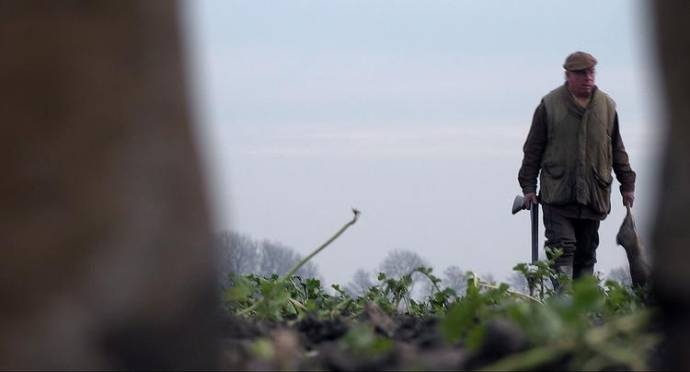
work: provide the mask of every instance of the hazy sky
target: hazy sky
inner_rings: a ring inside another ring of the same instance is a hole
[[[638,176],[635,213],[644,239],[648,236],[660,128],[655,100],[658,96],[643,2],[623,0],[615,1],[226,1],[196,0],[185,3],[200,142],[203,149],[217,230],[233,229],[259,239],[277,240],[307,255],[351,218],[350,206],[363,211],[359,222],[315,259],[326,281],[346,283],[358,267],[373,271],[391,249],[415,250],[441,273],[449,264],[504,279],[516,263],[530,260],[529,214],[510,215],[513,197],[520,192],[516,177],[522,158],[522,148],[534,110],[542,96],[563,82],[562,60],[574,50],[585,50],[598,57],[597,84],[617,101],[623,138]],[[624,249],[615,245],[615,235],[625,213],[615,182],[612,214],[601,224],[598,270],[605,272],[626,264]]]

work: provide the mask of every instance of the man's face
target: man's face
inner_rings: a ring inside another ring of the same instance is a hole
[[[566,77],[569,89],[575,95],[579,97],[588,97],[592,92],[594,88],[595,82],[595,70],[593,67],[587,69],[575,71],[566,71]]]

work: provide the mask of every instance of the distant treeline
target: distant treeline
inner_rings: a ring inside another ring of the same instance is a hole
[[[282,243],[268,240],[256,240],[246,234],[232,231],[225,231],[216,235],[214,239],[219,258],[219,271],[221,286],[226,287],[232,274],[256,274],[261,276],[284,275],[299,261],[303,258],[296,250]],[[391,250],[374,271],[368,271],[362,268],[355,269],[352,279],[344,287],[351,295],[361,295],[376,282],[378,273],[384,273],[389,277],[399,278],[419,267],[431,267],[427,260],[416,253],[408,250]],[[462,269],[457,265],[449,265],[440,276],[443,286],[454,289],[459,293],[464,293],[470,273]],[[528,292],[527,282],[520,273],[515,272],[508,277],[508,283],[514,289],[524,293]],[[309,261],[296,273],[303,278],[321,278],[318,267],[313,261]],[[621,282],[627,286],[631,285],[628,268],[621,267],[612,270],[606,277]],[[413,275],[416,295],[423,295],[431,290],[429,281],[422,275]],[[481,275],[482,279],[490,283],[496,283],[493,275],[489,273]]]
[[[258,241],[245,234],[232,231],[225,231],[216,235],[214,240],[219,258],[219,272],[222,286],[227,286],[231,274],[255,274],[263,276],[270,276],[274,274],[281,276],[287,273],[299,261],[304,258],[292,248],[281,243],[267,240]],[[316,278],[320,277],[317,265],[312,262],[307,262],[296,274],[304,278]]]

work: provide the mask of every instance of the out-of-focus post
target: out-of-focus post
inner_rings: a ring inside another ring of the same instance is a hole
[[[652,250],[654,257],[653,279],[655,295],[662,309],[660,316],[665,334],[664,344],[659,348],[662,352],[660,367],[675,370],[690,370],[690,296],[690,230],[688,226],[690,218],[690,91],[687,87],[690,82],[690,24],[687,20],[690,9],[690,2],[677,0],[659,0],[654,2],[653,11],[657,34],[656,38],[662,79],[665,90],[665,107],[668,124],[662,175],[659,181],[658,208]]]
[[[98,368],[137,369],[198,369],[215,367],[217,353],[213,318],[215,291],[212,249],[208,243],[209,225],[197,154],[192,139],[177,4],[167,0],[96,0],[92,1],[4,0],[0,2],[0,120],[1,176],[0,189],[0,369],[85,369]]]

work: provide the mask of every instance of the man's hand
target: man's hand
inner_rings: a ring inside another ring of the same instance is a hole
[[[530,210],[532,205],[537,205],[538,203],[536,193],[526,193],[528,194],[524,194],[524,198],[523,207],[528,210]]]
[[[632,208],[634,200],[634,192],[622,192],[622,197],[624,206],[628,206]]]

